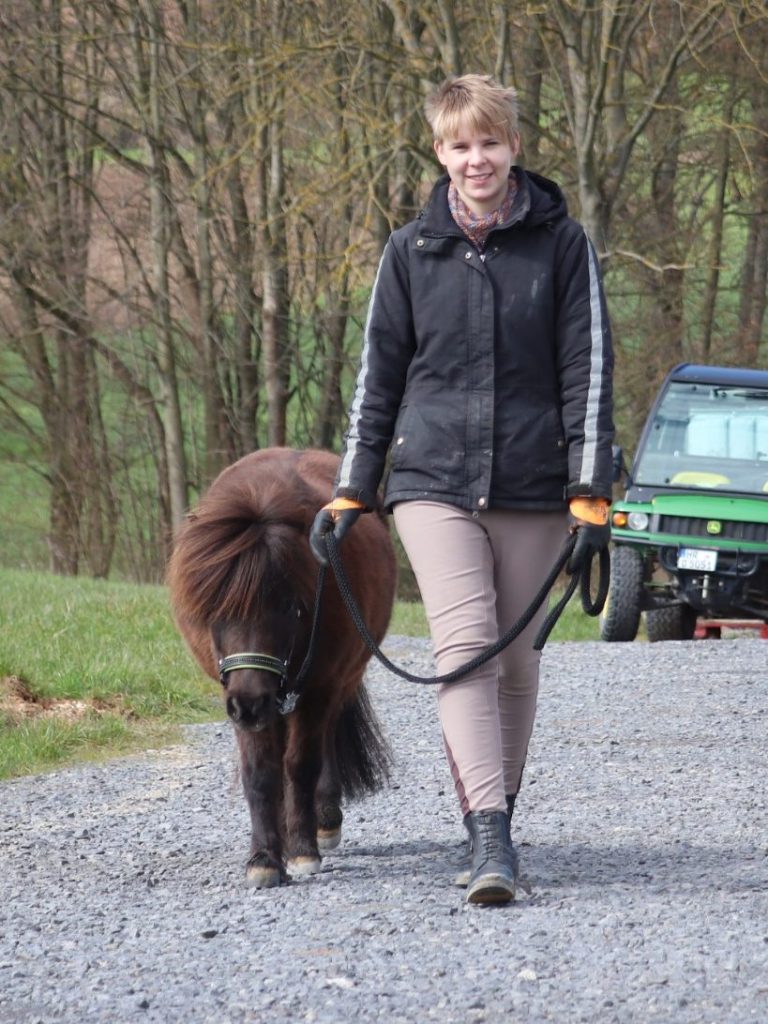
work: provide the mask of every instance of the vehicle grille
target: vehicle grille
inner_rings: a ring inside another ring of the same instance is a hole
[[[721,531],[717,534],[710,534],[707,530],[707,524],[711,519],[660,515],[658,528],[659,532],[684,536],[705,538],[714,541],[718,539],[738,540],[755,543],[768,543],[768,524],[723,520],[715,520],[721,524]]]

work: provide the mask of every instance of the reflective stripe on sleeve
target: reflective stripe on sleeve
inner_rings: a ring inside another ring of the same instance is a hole
[[[340,467],[338,482],[340,488],[349,487],[360,438],[358,429],[362,406],[366,395],[366,380],[369,368],[370,334],[370,326],[376,301],[380,274],[389,243],[387,243],[378,266],[369,304],[364,330],[360,369],[357,377],[355,393],[352,402],[345,450]]]
[[[589,284],[590,294],[590,320],[591,350],[589,383],[584,422],[584,441],[579,479],[581,484],[591,484],[594,475],[598,440],[598,419],[602,396],[604,351],[603,313],[600,300],[600,280],[595,251],[589,238],[585,233],[588,255]]]

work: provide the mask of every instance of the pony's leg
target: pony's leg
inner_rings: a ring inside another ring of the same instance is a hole
[[[274,728],[258,733],[236,731],[241,759],[241,771],[243,786],[251,817],[251,840],[250,853],[246,868],[246,882],[257,888],[270,888],[287,882],[288,878],[283,861],[280,831],[281,765],[282,741]]]
[[[333,728],[329,727],[326,731],[323,746],[323,758],[322,767],[315,794],[315,809],[317,821],[317,844],[321,854],[337,848],[341,840],[343,815],[341,807],[342,789],[336,751],[336,723]]]
[[[322,866],[317,840],[317,821],[315,811],[315,793],[322,766],[323,728],[318,726],[316,719],[309,724],[309,715],[294,714],[290,719],[284,764],[285,845],[289,871],[293,874],[304,875],[317,873]]]

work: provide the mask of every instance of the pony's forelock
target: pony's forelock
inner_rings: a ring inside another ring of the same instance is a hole
[[[239,481],[234,475],[225,487],[213,488],[183,524],[176,538],[168,574],[175,614],[186,621],[210,625],[222,621],[244,621],[253,617],[262,603],[290,590],[290,597],[305,606],[312,600],[317,569],[305,539],[318,501],[308,487],[294,488],[285,489],[284,482],[269,480],[257,489],[250,480]]]

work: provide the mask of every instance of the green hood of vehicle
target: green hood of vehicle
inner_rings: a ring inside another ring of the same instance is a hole
[[[706,518],[745,522],[768,523],[768,493],[765,499],[761,498],[719,496],[709,492],[690,494],[657,494],[649,503],[617,502],[613,508],[629,511],[641,509],[648,512],[668,516]]]

